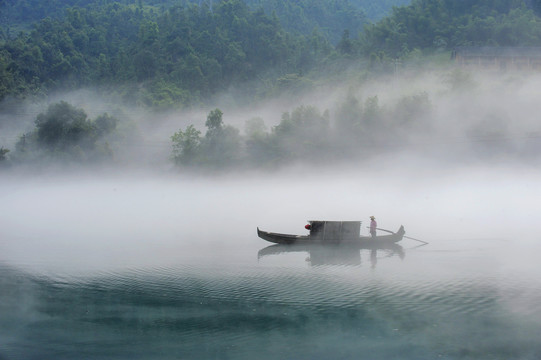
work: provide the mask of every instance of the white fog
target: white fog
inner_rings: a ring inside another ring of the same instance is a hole
[[[261,175],[225,176],[209,179],[155,175],[45,176],[28,179],[5,177],[0,181],[1,195],[0,261],[52,271],[58,267],[70,271],[106,269],[122,267],[152,267],[169,266],[187,261],[216,262],[224,255],[229,261],[240,253],[253,252],[269,244],[256,236],[256,228],[285,233],[303,234],[306,220],[361,220],[368,225],[370,215],[376,215],[380,227],[394,231],[403,223],[407,235],[430,242],[430,250],[454,251],[474,246],[476,241],[489,239],[498,245],[521,246],[535,243],[541,204],[540,174],[536,170],[521,167],[461,168],[448,169],[437,166],[426,167],[419,164],[408,164],[406,159],[396,158],[378,166],[359,164],[358,170],[340,169],[318,175],[307,170],[306,176],[299,172]],[[193,249],[200,249],[208,258],[189,259]],[[407,248],[419,245],[415,241],[403,240]]]
[[[322,111],[329,110],[332,122],[337,104],[349,93],[361,100],[377,95],[381,108],[390,107],[404,96],[426,93],[433,109],[430,120],[401,133],[410,139],[409,145],[384,155],[373,154],[322,167],[307,163],[270,169],[234,171],[227,173],[196,174],[174,169],[170,161],[170,137],[174,132],[191,124],[203,130],[207,110],[153,114],[122,109],[132,122],[140,138],[127,140],[117,148],[116,162],[106,170],[54,170],[5,169],[0,180],[0,239],[0,261],[36,266],[111,267],[126,265],[137,266],[165,266],[178,260],[184,247],[204,247],[211,262],[224,253],[234,256],[238,248],[254,251],[266,245],[256,234],[256,227],[271,231],[303,234],[306,220],[363,220],[363,231],[370,215],[375,215],[381,228],[393,230],[404,224],[408,236],[430,242],[432,249],[457,250],[464,242],[478,239],[536,241],[537,219],[541,209],[541,174],[538,170],[540,141],[538,127],[540,76],[469,74],[462,83],[453,85],[452,78],[457,72],[449,70],[360,82],[355,80],[290,99],[280,99],[248,109],[223,101],[216,104],[224,112],[224,123],[243,129],[244,123],[252,117],[262,117],[268,130],[280,122],[281,115],[302,104],[315,106]],[[62,95],[58,97],[84,109],[90,117],[117,109],[89,91]],[[4,114],[1,138],[14,140],[31,126],[36,114],[46,108],[33,105],[16,121]],[[498,150],[494,156],[486,156],[494,139],[512,145],[513,153]],[[476,137],[470,130],[480,125],[489,131]],[[479,147],[486,152],[479,157]]]

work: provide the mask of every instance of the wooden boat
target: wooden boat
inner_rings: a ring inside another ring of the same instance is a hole
[[[304,244],[355,244],[365,246],[378,246],[384,244],[391,244],[399,242],[404,237],[405,231],[402,225],[397,232],[373,237],[360,235],[360,221],[309,221],[310,225],[310,233],[307,235],[295,235],[270,232],[257,229],[258,236],[263,239],[276,244],[295,244],[299,245]]]

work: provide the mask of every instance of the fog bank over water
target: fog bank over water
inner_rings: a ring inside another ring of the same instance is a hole
[[[264,175],[253,173],[206,178],[184,176],[126,175],[78,176],[44,176],[36,178],[15,178],[7,176],[0,179],[0,193],[2,226],[0,230],[0,261],[10,264],[48,269],[62,268],[69,271],[126,267],[158,267],[187,262],[217,264],[222,256],[230,260],[247,252],[255,253],[268,244],[256,236],[256,227],[275,232],[304,234],[306,221],[312,219],[343,220],[363,220],[363,234],[370,215],[376,215],[380,227],[394,231],[403,223],[408,235],[429,242],[431,250],[454,251],[471,246],[479,239],[493,239],[495,243],[521,246],[538,241],[538,216],[541,211],[541,175],[537,170],[523,167],[475,167],[450,168],[443,166],[424,167],[418,162],[405,163],[405,159],[401,161],[381,163],[376,166],[359,165],[357,169],[339,169],[318,174],[298,170]],[[402,240],[405,248],[419,245],[414,241]],[[190,257],[194,251],[204,256]]]
[[[84,91],[57,97],[84,109],[90,118],[107,111],[125,121],[126,138],[115,146],[115,161],[102,169],[24,170],[14,167],[4,170],[0,179],[0,220],[0,260],[15,263],[101,267],[130,265],[137,266],[158,266],[176,261],[186,253],[181,247],[204,249],[213,262],[222,252],[234,256],[237,248],[255,250],[264,245],[256,236],[256,227],[271,231],[303,234],[306,221],[311,219],[362,220],[367,224],[369,215],[375,215],[382,228],[395,230],[403,223],[408,235],[427,241],[437,248],[448,249],[457,245],[457,239],[502,239],[509,243],[534,241],[541,207],[540,173],[537,169],[541,152],[541,130],[539,126],[541,76],[534,74],[486,74],[448,69],[444,71],[401,73],[395,76],[361,81],[355,78],[335,86],[323,86],[308,93],[282,97],[247,108],[237,106],[227,96],[215,104],[224,112],[223,122],[243,131],[245,122],[254,117],[262,117],[268,131],[280,122],[282,114],[302,105],[314,105],[321,111],[329,110],[331,124],[339,123],[338,110],[348,98],[355,98],[366,109],[366,100],[376,98],[382,113],[394,115],[381,119],[383,126],[372,134],[387,147],[331,162],[303,161],[257,170],[247,169],[194,174],[185,169],[175,170],[169,158],[171,150],[170,135],[192,124],[203,131],[208,109],[153,114],[120,108]],[[4,139],[28,128],[33,120],[31,115],[17,123],[5,113],[1,125]],[[410,100],[420,94],[427,111],[408,114]],[[26,115],[41,112],[36,104]],[[393,123],[401,115],[408,123]]]

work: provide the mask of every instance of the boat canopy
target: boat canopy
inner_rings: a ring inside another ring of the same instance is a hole
[[[338,243],[344,240],[353,240],[359,238],[360,234],[361,221],[331,221],[309,220],[310,226],[310,238],[313,240]]]

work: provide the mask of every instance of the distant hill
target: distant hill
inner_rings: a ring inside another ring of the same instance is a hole
[[[541,42],[541,19],[537,13],[541,0],[474,0],[464,1],[442,0],[413,0],[410,5],[393,7],[389,15],[373,23],[358,6],[376,4],[367,0],[230,0],[211,2],[188,0],[131,0],[111,1],[53,0],[46,2],[39,0],[3,0],[0,15],[14,22],[46,16],[32,24],[21,22],[29,31],[19,33],[15,28],[8,34],[6,25],[0,31],[0,99],[9,96],[25,96],[30,93],[41,94],[60,88],[74,89],[91,86],[116,92],[119,97],[132,103],[159,108],[181,105],[189,106],[210,99],[213,95],[241,84],[243,101],[282,91],[286,88],[306,87],[334,69],[341,70],[344,63],[354,63],[367,68],[361,71],[389,71],[394,61],[437,52],[451,51],[455,46],[538,46]],[[389,0],[378,3],[390,6],[398,2]]]
[[[268,78],[271,84],[279,77],[289,74],[307,73],[320,59],[333,51],[327,40],[316,34],[308,39],[285,31],[277,18],[266,15],[262,10],[251,9],[242,0],[228,0],[213,6],[177,6],[161,9],[133,4],[111,3],[82,8],[65,8],[65,15],[56,19],[48,17],[35,24],[32,30],[0,41],[0,99],[9,95],[41,94],[57,88],[75,89],[86,86],[100,86],[114,89],[131,102],[156,107],[197,103],[233,85]],[[244,87],[248,93],[255,93]]]
[[[344,31],[348,30],[352,35],[362,31],[364,26],[370,22],[363,10],[347,0],[246,0],[247,4],[254,8],[260,7],[264,9],[267,14],[275,14],[286,31],[309,36],[315,31],[319,32],[332,43],[336,44],[340,39]]]
[[[350,3],[357,8],[363,10],[367,18],[372,21],[376,21],[391,14],[391,11],[394,6],[405,6],[411,4],[412,0],[350,0]]]
[[[541,0],[518,1],[514,0],[479,0],[463,1],[441,0],[437,1],[413,0],[411,5],[393,9],[392,13],[377,23],[366,28],[360,39],[359,47],[356,53],[376,55],[380,57],[402,58],[414,49],[423,50],[439,49],[444,50],[450,50],[457,46],[539,46],[541,38],[541,19],[537,10],[541,8]]]
[[[333,43],[338,41],[346,29],[353,35],[362,30],[366,23],[376,21],[390,14],[392,7],[410,4],[411,0],[244,0],[251,8],[262,7],[268,15],[275,13],[283,27],[289,31],[309,36],[316,29]],[[62,17],[65,8],[72,7],[93,7],[115,2],[126,5],[154,7],[161,10],[178,5],[184,6],[194,4],[202,7],[205,3],[210,7],[217,5],[221,0],[77,0],[0,0],[0,23],[5,27],[10,28],[10,33],[30,29],[32,24],[48,17],[55,19]]]

